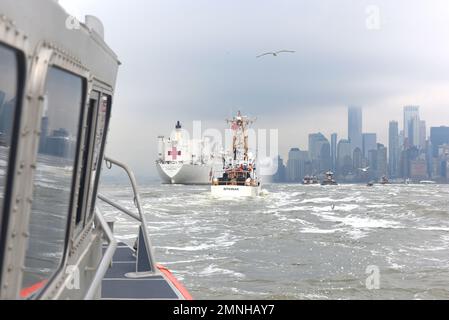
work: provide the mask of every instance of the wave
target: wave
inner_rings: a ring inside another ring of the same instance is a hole
[[[245,275],[241,273],[234,271],[228,269],[220,268],[215,264],[211,264],[205,268],[201,271],[199,273],[200,276],[204,276],[221,275],[228,275],[241,279],[245,278]]]

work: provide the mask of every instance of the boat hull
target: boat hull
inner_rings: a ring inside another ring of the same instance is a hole
[[[211,188],[211,192],[212,196],[216,197],[227,198],[250,197],[255,197],[259,196],[261,190],[261,186],[233,186],[235,185],[222,186],[220,185],[216,186],[212,185]]]
[[[156,163],[157,170],[161,179],[164,184],[174,184],[197,185],[207,185],[211,183],[212,175],[212,165],[197,165],[178,163],[160,163]]]

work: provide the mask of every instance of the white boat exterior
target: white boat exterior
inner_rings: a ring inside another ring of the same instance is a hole
[[[156,164],[157,170],[163,183],[166,184],[174,184],[197,185],[206,185],[211,183],[213,166],[206,164],[196,164],[174,163],[167,163],[157,162]]]
[[[161,179],[163,184],[174,184],[201,185],[210,184],[212,180],[214,161],[213,152],[207,138],[201,140],[195,139],[190,139],[188,133],[182,129],[181,123],[178,121],[172,134],[167,138],[160,135],[158,145],[158,159],[156,163],[157,170]]]
[[[261,191],[261,186],[250,186],[218,185],[211,185],[211,192],[212,196],[220,198],[229,198],[250,197],[258,197]]]

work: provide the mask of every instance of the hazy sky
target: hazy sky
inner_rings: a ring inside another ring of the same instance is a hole
[[[60,0],[68,11],[81,19],[86,13],[100,17],[105,26],[106,40],[122,61],[119,75],[107,154],[128,162],[142,175],[155,175],[154,162],[157,153],[156,138],[160,134],[168,135],[178,119],[190,127],[193,120],[203,120],[203,126],[224,129],[223,119],[240,109],[245,113],[258,118],[257,127],[279,129],[281,154],[285,157],[290,147],[307,148],[308,133],[321,131],[328,136],[335,131],[341,138],[347,136],[346,105],[359,105],[364,107],[364,132],[377,132],[381,142],[387,144],[388,120],[398,120],[402,128],[402,107],[411,104],[421,106],[421,116],[429,126],[449,125],[449,1],[445,0],[299,0],[293,1],[271,0],[239,0],[213,1],[191,0]],[[287,48],[298,52],[277,57],[254,58],[260,53]],[[379,9],[380,25],[377,29],[376,9]]]

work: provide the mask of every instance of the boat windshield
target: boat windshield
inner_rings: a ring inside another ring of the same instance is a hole
[[[59,267],[65,251],[66,233],[73,194],[72,189],[74,175],[75,161],[77,153],[80,128],[81,110],[83,98],[83,79],[57,68],[51,67],[47,77],[44,113],[41,119],[41,133],[34,184],[33,201],[30,222],[30,233],[26,255],[24,275],[22,286],[23,290],[44,283],[49,280]]]
[[[10,149],[11,148],[14,117],[16,110],[18,74],[18,63],[16,54],[13,50],[3,46],[0,43],[0,231],[2,222],[1,215],[3,211],[4,194],[8,169]]]

